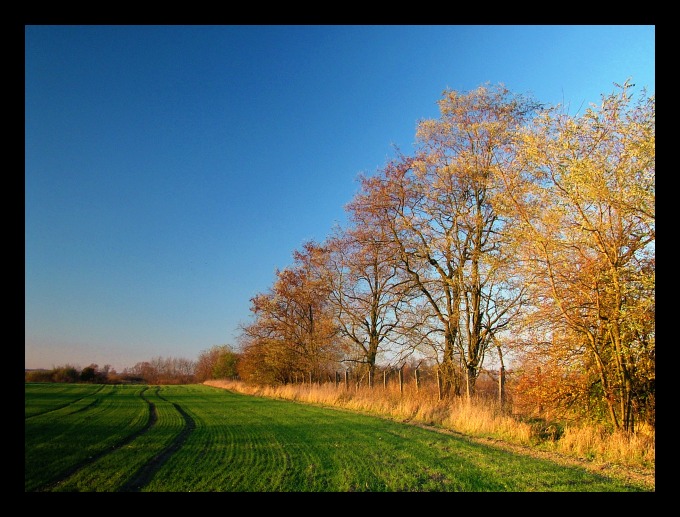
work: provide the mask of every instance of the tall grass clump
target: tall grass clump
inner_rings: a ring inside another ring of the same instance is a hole
[[[554,449],[563,453],[593,460],[597,460],[636,467],[653,468],[655,464],[655,443],[653,430],[648,427],[642,426],[635,435],[619,431],[611,432],[600,426],[589,426],[587,427],[565,427],[560,439],[553,443]]]
[[[502,411],[496,401],[483,398],[471,400],[464,398],[459,398],[450,403],[447,418],[441,423],[444,427],[454,429],[462,433],[477,436],[491,437],[524,445],[530,444],[532,433],[531,426],[514,418]]]

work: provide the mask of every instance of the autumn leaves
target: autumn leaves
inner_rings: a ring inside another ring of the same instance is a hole
[[[399,364],[416,355],[438,368],[447,394],[473,396],[477,378],[492,352],[511,356],[521,385],[522,375],[540,365],[543,377],[568,378],[568,398],[557,381],[536,385],[525,375],[527,391],[543,403],[558,407],[565,401],[598,414],[605,413],[614,427],[632,430],[635,421],[654,419],[655,123],[654,98],[641,93],[635,101],[628,82],[580,115],[569,115],[559,107],[547,107],[499,86],[483,86],[469,93],[446,91],[439,102],[440,118],[419,122],[414,153],[395,157],[373,175],[360,178],[360,190],[347,206],[350,223],[347,228],[335,228],[324,243],[308,243],[295,253],[293,265],[277,273],[273,288],[252,298],[253,323],[242,327],[243,375],[262,382],[286,382],[311,375],[321,378],[342,367],[373,373],[378,364]]]

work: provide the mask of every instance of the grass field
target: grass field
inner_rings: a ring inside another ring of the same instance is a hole
[[[373,492],[644,492],[650,489],[573,466],[567,466],[407,424],[350,411],[290,401],[251,396],[204,385],[140,386],[106,386],[26,383],[25,391],[25,492]]]

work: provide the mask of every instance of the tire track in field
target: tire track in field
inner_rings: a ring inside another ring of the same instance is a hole
[[[184,419],[186,424],[184,428],[170,445],[169,445],[144,465],[138,469],[136,473],[125,483],[116,492],[139,492],[146,485],[147,485],[156,473],[161,467],[176,451],[180,449],[190,434],[196,427],[195,422],[191,416],[183,410],[179,404],[172,403],[173,407],[179,412]],[[159,394],[157,395],[168,402],[170,402]]]
[[[83,396],[63,404],[56,407],[45,410],[45,411],[27,416],[25,416],[25,420],[44,415],[49,413],[55,411],[59,410],[74,404],[82,400],[87,397],[94,396],[101,391],[105,387],[102,384],[97,390],[92,393]],[[99,403],[99,399],[97,397],[92,403],[87,406],[76,411],[77,412],[86,410]]]
[[[35,489],[34,492],[41,492],[50,491],[57,486],[65,481],[79,470],[88,465],[96,461],[102,457],[126,445],[145,433],[156,424],[158,418],[155,404],[147,399],[143,393],[150,388],[146,387],[140,392],[140,397],[149,405],[149,420],[144,428],[126,437],[122,440],[109,448],[91,456],[84,460],[74,465],[63,472],[58,479],[47,483]]]

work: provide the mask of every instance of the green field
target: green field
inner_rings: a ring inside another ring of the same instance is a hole
[[[249,396],[202,385],[152,386],[26,383],[25,388],[25,492],[351,492],[640,492],[649,490],[576,467],[563,465],[475,443],[466,439],[381,418],[351,412],[288,401]]]

